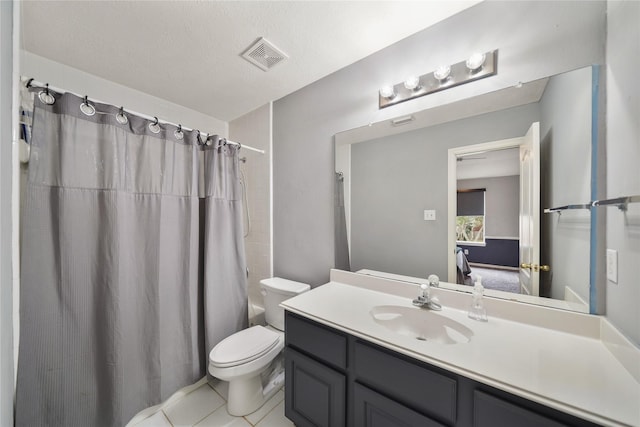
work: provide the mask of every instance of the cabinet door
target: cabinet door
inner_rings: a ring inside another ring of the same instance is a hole
[[[315,358],[315,359],[340,370],[345,370],[347,367],[347,336],[333,329],[301,317],[286,311],[285,318],[286,342],[286,347],[292,347]]]
[[[443,427],[443,425],[421,414],[356,383],[354,386],[354,416],[355,426],[362,427]]]
[[[299,427],[344,427],[346,418],[346,383],[345,376],[322,364],[287,347],[285,351],[285,415]]]
[[[522,427],[566,427],[567,425],[553,420],[539,414],[478,390],[474,391],[474,427],[511,427],[515,426]]]
[[[452,425],[456,425],[457,413],[457,381],[454,375],[437,372],[435,368],[407,358],[398,354],[363,341],[357,340],[354,346],[355,374],[357,381],[388,396],[401,403],[442,422]]]

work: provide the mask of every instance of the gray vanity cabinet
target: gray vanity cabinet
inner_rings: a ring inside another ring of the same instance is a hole
[[[398,358],[397,355],[383,351],[379,348],[359,339],[355,339],[353,345],[353,369],[355,380],[371,389],[385,395],[434,419],[449,425],[454,425],[457,417],[457,380],[454,375],[424,368],[423,364],[402,358]]]
[[[294,314],[287,311],[285,319],[286,342],[285,357],[285,415],[299,427],[516,427],[594,427],[594,424],[406,356]]]
[[[562,423],[552,420],[542,415],[513,404],[481,391],[474,391],[474,427],[492,427],[498,425],[509,425],[521,427],[535,427],[539,426],[554,427],[561,427],[567,425]]]
[[[287,348],[285,355],[285,393],[289,393],[286,399],[285,415],[300,427],[345,427],[346,415],[346,376],[294,350]]]
[[[346,391],[347,347],[348,339],[347,335],[288,313],[285,318],[286,343],[285,354],[285,415],[299,427],[344,427],[346,423],[346,406],[347,402]]]
[[[353,413],[355,426],[378,427],[376,426],[393,427],[419,426],[428,427],[443,427],[443,424],[434,421],[424,415],[394,401],[356,382],[354,385]]]

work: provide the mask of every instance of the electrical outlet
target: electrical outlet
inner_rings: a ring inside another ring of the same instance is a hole
[[[424,220],[427,221],[431,221],[436,220],[436,211],[434,210],[424,210]]]
[[[618,255],[617,250],[611,249],[606,249],[606,270],[607,280],[617,284],[618,277]]]

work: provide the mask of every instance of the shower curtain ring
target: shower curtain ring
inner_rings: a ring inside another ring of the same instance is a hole
[[[160,130],[159,122],[158,118],[154,116],[154,122],[149,124],[148,126],[152,133],[158,134],[159,133],[161,129]]]
[[[96,110],[94,106],[89,103],[87,94],[84,97],[84,102],[80,105],[80,109],[85,115],[89,116],[93,116],[96,112]]]
[[[47,105],[53,105],[55,102],[55,97],[49,93],[49,85],[47,82],[45,85],[45,89],[40,91],[38,94],[38,98],[39,98],[41,102]]]
[[[203,143],[201,139],[201,133],[198,129],[197,131],[197,135],[196,136],[197,140],[197,144],[199,145],[203,145]]]
[[[124,108],[125,107],[121,106],[117,115],[116,114],[116,118],[117,122],[123,125],[128,123],[128,119],[126,115],[124,113]]]
[[[31,86],[31,84],[34,80],[34,78],[30,78],[27,82],[26,84],[26,88],[30,88]]]
[[[184,134],[182,130],[182,125],[178,123],[178,127],[176,131],[174,131],[174,135],[177,140],[181,140],[184,138]]]

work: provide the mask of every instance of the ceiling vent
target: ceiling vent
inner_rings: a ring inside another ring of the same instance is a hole
[[[289,58],[285,53],[281,51],[271,43],[265,39],[261,37],[241,55],[244,58],[264,71],[268,71],[279,63]]]

